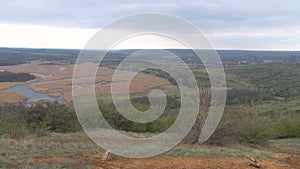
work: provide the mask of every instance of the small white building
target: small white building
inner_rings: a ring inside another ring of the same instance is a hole
[[[272,63],[272,60],[263,60],[264,63]]]

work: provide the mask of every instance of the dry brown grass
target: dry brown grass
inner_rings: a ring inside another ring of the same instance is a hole
[[[2,91],[4,90],[0,91],[0,103],[5,104],[15,103],[20,102],[25,102],[27,99],[28,98],[24,95],[14,92],[8,91]]]
[[[169,83],[167,80],[157,77],[151,75],[143,74],[138,74],[133,80],[130,85],[130,93],[135,93],[142,92],[149,89],[154,88],[158,86],[168,85]],[[42,84],[31,86],[31,88],[35,91],[49,94],[53,94],[53,92],[58,91],[58,90],[63,93],[63,98],[69,103],[72,99],[72,81],[70,80],[61,80],[59,81]],[[104,95],[111,94],[111,84],[101,86],[97,86],[95,90],[97,95]],[[117,93],[123,93],[127,91],[126,87],[124,82],[119,82],[117,88],[118,88]],[[104,81],[109,82],[112,80],[107,78],[107,76],[97,76],[96,80],[99,82]],[[82,89],[82,91],[81,95],[85,95],[92,94],[87,91]],[[87,84],[88,89],[90,84]]]
[[[0,90],[4,90],[8,88],[12,87],[19,84],[22,84],[22,82],[0,82]]]
[[[40,65],[44,63],[45,62],[33,61],[29,64],[26,64],[26,66],[20,65],[4,66],[0,66],[0,69],[17,73],[21,72],[28,73],[50,74],[52,74],[52,76],[48,78],[47,79],[47,80],[54,79],[66,78],[70,78],[72,77],[73,69],[73,65]],[[64,71],[58,69],[62,67],[66,68],[65,69]],[[38,80],[45,80],[43,79],[37,76]]]

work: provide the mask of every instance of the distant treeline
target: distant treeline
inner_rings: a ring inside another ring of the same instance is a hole
[[[0,48],[0,66],[13,65],[24,64],[30,61],[36,60],[47,61],[60,61],[68,63],[75,63],[76,58],[77,58],[80,51],[79,50],[55,49],[36,49],[16,48]]]
[[[33,60],[50,61],[58,61],[66,63],[75,63],[76,60],[81,50],[75,49],[37,49],[15,48],[0,48],[0,66],[8,65],[12,65],[23,64]],[[300,51],[257,51],[235,50],[217,50],[217,54],[218,53],[224,65],[250,64],[257,64],[273,62],[300,62]],[[108,52],[104,58],[101,65],[105,66],[114,67],[128,56],[137,51],[137,49],[133,49],[129,50],[116,50]],[[185,49],[165,49],[168,51],[176,55],[182,59],[185,63],[190,64],[200,64],[202,63],[198,56],[194,52],[193,50]],[[208,52],[204,50],[199,51],[204,55]]]
[[[5,71],[1,72],[0,73],[0,82],[23,82],[28,81],[36,78],[35,77],[35,76],[28,73],[16,73]]]

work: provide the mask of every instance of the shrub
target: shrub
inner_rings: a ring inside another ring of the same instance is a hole
[[[269,140],[276,137],[276,133],[274,125],[275,124],[269,117],[263,116],[261,114],[253,112],[245,112],[242,110],[236,110],[231,112],[227,112],[224,116],[216,131],[209,140],[208,143],[213,144],[221,144],[219,145],[239,143],[244,144],[257,144],[262,145],[267,144]]]
[[[71,107],[64,105],[56,103],[46,103],[48,104],[35,106],[29,109],[29,110],[26,117],[27,125],[30,129],[35,130],[41,129],[59,132],[63,132],[76,131],[80,130],[80,125],[79,123],[75,112]]]
[[[4,135],[11,138],[17,139],[24,138],[28,133],[26,128],[21,118],[20,119],[20,114],[19,114],[16,112],[5,112],[1,114],[0,121],[0,135]]]
[[[4,127],[1,126],[3,124],[0,123],[0,136],[4,135],[5,131]]]
[[[278,126],[278,138],[289,138],[300,137],[300,118],[294,117],[286,117],[284,118],[279,120],[277,124]]]
[[[48,134],[47,131],[63,132],[67,132],[78,131],[81,129],[80,123],[79,123],[75,112],[73,108],[69,106],[63,105],[56,103],[45,103],[41,104],[38,104],[29,108],[24,105],[5,105],[1,107],[0,116],[0,136],[3,135],[12,138],[22,138],[29,133],[33,133],[39,136],[43,136]]]
[[[106,120],[114,129],[119,130],[129,131],[136,132],[162,132],[169,128],[173,123],[175,120],[177,115],[175,114],[170,114],[169,112],[165,112],[157,119],[149,123],[137,123],[129,120],[122,116],[111,103],[107,101],[102,99],[98,99],[98,104],[102,114]],[[142,104],[140,103],[145,102],[145,98],[141,98],[141,100],[137,99],[133,99],[134,103],[133,104],[137,109],[141,110],[145,110],[149,109],[147,104]]]
[[[228,89],[227,92],[227,104],[245,104],[255,102],[262,100],[266,100],[271,98],[272,97],[265,92],[260,91],[256,90],[242,89]]]

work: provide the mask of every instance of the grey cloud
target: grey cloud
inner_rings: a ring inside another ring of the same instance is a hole
[[[193,1],[179,0],[154,0],[150,1],[142,0],[112,0],[108,1],[100,0],[91,0],[87,1],[79,0],[11,0],[0,3],[0,23],[23,23],[45,25],[63,27],[99,28],[117,18],[139,12],[161,12],[173,14],[186,19],[197,26],[202,30],[209,35],[222,32],[238,32],[269,31],[288,32],[292,32],[300,29],[300,1],[296,0],[239,0],[197,0]],[[214,37],[219,44],[219,42],[231,44],[234,40],[239,41],[238,37],[224,37],[221,39]],[[263,40],[267,43],[274,39],[270,37]],[[284,38],[280,35],[276,38],[282,38],[283,42],[288,43]],[[260,40],[253,38],[253,43]],[[293,36],[293,41],[299,42]],[[245,43],[247,46],[252,44]],[[148,24],[146,20],[144,24]]]
[[[122,16],[138,12],[165,12],[180,16],[198,24],[202,22],[209,24],[214,24],[211,26],[223,26],[227,27],[245,24],[260,26],[260,23],[265,23],[266,26],[276,24],[276,19],[280,22],[290,22],[290,24],[298,24],[298,22],[291,22],[290,20],[299,18],[299,9],[300,3],[295,0],[285,1],[271,0],[267,1],[255,0],[250,1],[244,0],[234,1],[236,0],[206,0],[186,1],[182,0],[172,1],[168,0],[160,1],[120,0],[106,1],[102,0],[91,0],[87,1],[77,0],[14,0],[3,2],[0,7],[0,21],[5,22],[21,22],[37,24],[46,24],[60,26],[93,27],[98,27],[111,20]]]

